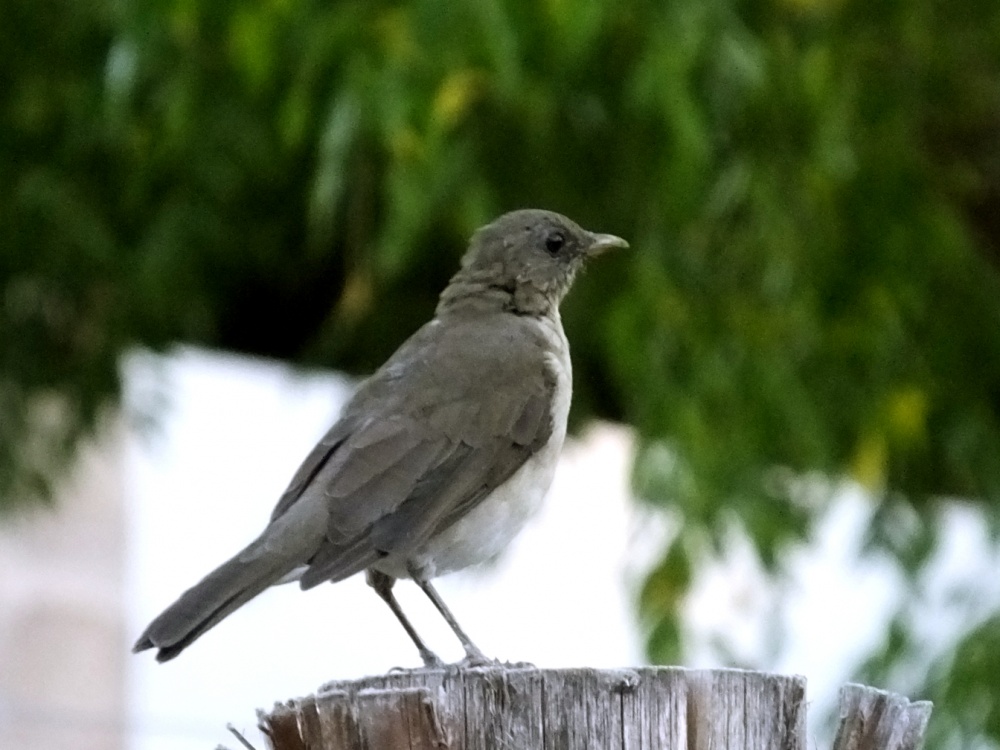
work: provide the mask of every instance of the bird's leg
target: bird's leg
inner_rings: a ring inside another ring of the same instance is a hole
[[[460,641],[466,653],[463,663],[468,666],[482,666],[495,663],[486,657],[461,628],[452,614],[439,595],[429,581],[412,570],[410,572],[413,579],[431,601]]]
[[[425,667],[432,668],[444,667],[444,663],[435,653],[428,648],[407,618],[392,592],[392,588],[395,582],[394,578],[383,573],[369,569],[366,573],[366,581],[388,605],[417,648],[424,663]]]

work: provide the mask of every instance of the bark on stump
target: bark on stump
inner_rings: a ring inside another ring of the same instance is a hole
[[[572,750],[615,748],[623,750],[804,750],[815,746],[806,740],[805,678],[736,670],[692,670],[658,667],[621,670],[570,669],[542,670],[531,667],[499,666],[473,669],[413,670],[324,685],[315,696],[278,705],[270,714],[261,714],[261,728],[273,750]],[[848,685],[841,692],[841,719],[834,750],[919,750],[932,706],[858,685]]]

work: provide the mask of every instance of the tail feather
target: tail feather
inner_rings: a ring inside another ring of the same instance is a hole
[[[133,646],[134,653],[153,648],[159,649],[156,658],[161,662],[174,658],[199,637],[241,606],[270,586],[277,583],[298,565],[297,561],[281,556],[248,554],[254,545],[222,565],[186,592],[151,623]]]

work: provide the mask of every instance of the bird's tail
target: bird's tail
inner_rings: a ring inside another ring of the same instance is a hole
[[[151,623],[133,646],[133,653],[158,647],[157,661],[162,662],[172,659],[199,637],[227,616],[268,587],[281,581],[297,566],[297,562],[285,556],[269,554],[262,548],[261,540],[257,540],[233,558],[223,564],[186,592]]]

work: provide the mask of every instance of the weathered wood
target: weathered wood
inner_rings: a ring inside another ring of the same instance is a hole
[[[744,750],[806,750],[804,678],[731,670],[692,671],[675,668],[541,670],[530,667],[491,667],[466,670],[418,670],[327,684],[315,696],[277,706],[271,714],[262,717],[262,728],[273,750],[509,750],[580,750],[584,748],[634,750],[702,750],[729,748]]]
[[[848,684],[840,690],[840,720],[833,750],[917,750],[921,747],[933,705],[929,701],[911,702],[905,697],[857,684]]]
[[[314,696],[277,706],[270,714],[260,714],[261,726],[272,750],[620,750],[806,750],[805,679],[736,670],[691,670],[653,667],[630,670],[541,670],[531,667],[499,667],[408,671],[327,684]],[[841,690],[841,719],[833,750],[920,750],[931,709],[930,702],[911,702],[904,697],[858,685],[849,685]]]

